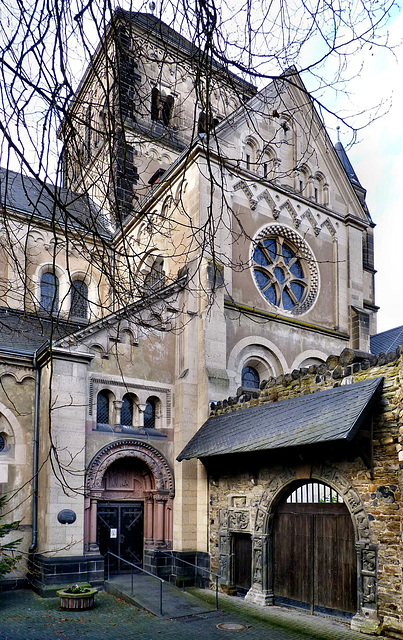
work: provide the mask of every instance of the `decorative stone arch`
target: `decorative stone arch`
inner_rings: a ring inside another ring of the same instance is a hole
[[[315,349],[310,350],[306,350],[298,355],[293,362],[291,366],[291,371],[295,369],[299,369],[303,367],[307,367],[311,364],[318,364],[325,363],[329,355],[322,351]]]
[[[86,477],[86,509],[85,532],[85,547],[90,551],[98,549],[96,540],[97,536],[97,500],[107,499],[103,481],[105,474],[112,464],[123,459],[132,459],[146,466],[150,473],[150,486],[146,486],[139,498],[144,501],[144,531],[145,547],[149,549],[172,547],[172,503],[174,495],[174,478],[173,473],[168,462],[161,452],[147,442],[133,439],[122,439],[110,443],[102,448],[93,458],[88,466]]]
[[[139,459],[147,465],[151,472],[155,481],[155,486],[157,491],[168,491],[173,498],[174,492],[174,479],[172,471],[166,459],[158,450],[148,443],[132,439],[126,439],[112,442],[102,448],[93,458],[88,466],[86,478],[86,487],[88,495],[93,496],[97,496],[102,490],[102,480],[105,472],[112,463],[119,459],[130,457]]]
[[[254,359],[259,359],[265,364],[267,371],[267,376],[277,376],[288,370],[288,366],[285,358],[283,354],[273,342],[263,337],[251,336],[242,339],[234,346],[229,355],[227,367],[231,382],[230,383],[234,387],[234,391],[240,383],[240,379],[242,368]],[[258,371],[262,380],[265,375],[263,371]]]
[[[342,498],[350,514],[355,534],[357,557],[357,581],[358,591],[357,604],[358,610],[352,621],[352,627],[357,630],[377,629],[379,625],[377,614],[377,587],[378,545],[372,542],[369,518],[360,496],[348,478],[342,474],[337,467],[325,464],[313,466],[310,474],[303,478],[293,468],[283,469],[271,480],[262,493],[255,512],[252,516],[252,586],[246,597],[250,601],[260,604],[274,604],[272,563],[267,561],[273,557],[273,526],[276,510],[287,491],[298,481],[321,481],[337,491]]]

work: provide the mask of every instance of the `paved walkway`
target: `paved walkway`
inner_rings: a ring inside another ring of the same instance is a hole
[[[166,581],[162,584],[162,593],[160,592],[161,582],[155,578],[144,574],[137,573],[133,577],[133,584],[130,574],[123,574],[112,577],[105,584],[105,590],[113,595],[119,597],[128,602],[146,610],[156,615],[168,618],[174,618],[180,616],[188,616],[205,613],[215,608],[215,602],[212,606],[207,602],[199,599],[192,594],[182,590]],[[160,601],[161,594],[162,596],[162,604]]]
[[[220,611],[169,619],[157,617],[104,592],[99,593],[96,597],[96,606],[93,610],[82,612],[60,612],[58,598],[42,599],[30,591],[21,590],[0,594],[0,640],[155,640],[162,638],[169,640],[228,640],[233,636],[238,640],[365,640],[368,636],[352,632],[346,625],[330,619],[273,607],[262,608],[246,603],[240,599],[220,595]],[[218,629],[217,624],[244,625],[244,630],[233,631]],[[202,593],[213,604],[214,593]]]

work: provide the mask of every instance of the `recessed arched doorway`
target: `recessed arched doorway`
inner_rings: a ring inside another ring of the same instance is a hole
[[[354,529],[350,514],[341,496],[332,487],[320,482],[307,482],[300,486],[289,490],[276,510],[274,521],[273,542],[273,583],[274,603],[279,604],[291,604],[315,611],[330,612],[334,611],[352,613],[357,612],[357,566]]]
[[[163,455],[156,449],[147,443],[130,439],[112,442],[98,452],[89,465],[87,473],[87,496],[85,527],[86,547],[88,551],[100,551],[103,556],[110,551],[121,559],[110,556],[109,561],[111,570],[120,571],[130,567],[123,561],[126,560],[139,566],[143,565],[143,556],[149,551],[172,548],[172,509],[174,492],[173,475],[168,463]]]

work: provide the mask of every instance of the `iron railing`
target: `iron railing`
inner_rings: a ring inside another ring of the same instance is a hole
[[[162,586],[165,580],[156,575],[151,573],[139,566],[115,554],[108,550],[105,555],[108,556],[107,563],[107,568],[108,582],[110,579],[110,556],[112,556],[120,561],[125,563],[131,566],[131,594],[133,597],[133,568],[152,577],[160,582],[159,599],[159,608],[161,618],[163,613],[162,607],[163,593],[163,588]]]
[[[191,566],[195,568],[195,585],[196,583],[197,574],[199,570],[204,572],[210,575],[215,577],[215,610],[218,611],[218,579],[221,578],[221,575],[215,573],[210,570],[175,556],[171,553],[167,553],[162,551],[159,551],[160,554],[165,555],[172,558],[173,560],[181,562],[184,564]],[[185,577],[183,575],[182,582],[182,590],[185,591],[184,585],[185,581]]]

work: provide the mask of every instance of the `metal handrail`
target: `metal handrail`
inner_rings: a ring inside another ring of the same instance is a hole
[[[163,614],[162,609],[162,596],[163,592],[162,590],[162,586],[165,580],[156,575],[129,561],[119,556],[108,550],[105,555],[108,556],[107,568],[108,574],[108,582],[110,578],[110,563],[109,556],[114,556],[117,559],[124,562],[132,567],[131,576],[131,594],[133,597],[133,567],[138,570],[160,581],[160,591],[159,595],[160,607],[160,616],[162,617]]]
[[[218,579],[222,577],[220,574],[217,574],[210,570],[185,560],[173,555],[171,551],[171,553],[160,551],[161,554],[165,555],[195,568],[195,569],[203,571],[215,577],[215,595],[216,593],[215,602],[215,610],[218,611]],[[182,589],[184,592],[184,575],[182,581]],[[196,571],[195,573],[195,579],[196,577]]]

